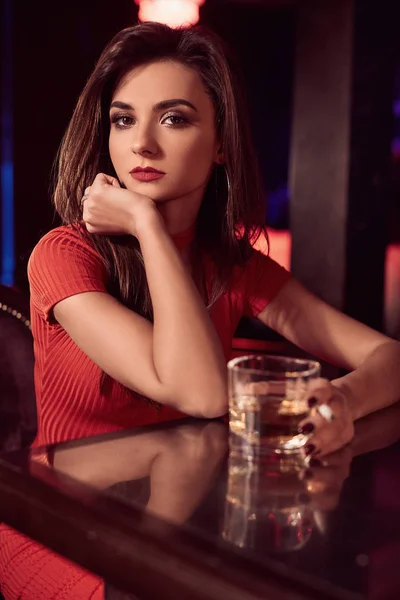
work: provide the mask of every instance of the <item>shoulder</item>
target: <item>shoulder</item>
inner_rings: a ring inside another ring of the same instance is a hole
[[[57,227],[44,235],[35,246],[31,254],[28,264],[28,276],[34,270],[47,266],[75,262],[80,263],[84,260],[90,263],[96,263],[99,265],[103,263],[103,259],[90,242],[88,238],[85,234],[84,227],[79,223],[70,225]]]
[[[247,301],[246,316],[257,316],[275,297],[292,277],[289,271],[279,264],[269,256],[257,250],[253,250],[250,257],[244,265],[242,281],[242,289]]]
[[[244,271],[248,278],[251,277],[280,277],[289,278],[290,274],[288,270],[282,266],[275,260],[265,253],[255,249],[253,249],[249,258],[244,265]]]
[[[31,257],[42,252],[51,252],[61,247],[74,246],[91,249],[91,246],[87,238],[84,234],[84,227],[79,223],[63,226],[52,229],[41,238],[32,251]]]
[[[97,291],[106,292],[108,279],[106,264],[102,257],[91,244],[82,225],[76,224],[55,228],[42,237],[32,252],[28,265],[28,276],[32,303],[47,319],[51,319],[51,311],[55,304],[66,297],[80,293],[91,291]]]

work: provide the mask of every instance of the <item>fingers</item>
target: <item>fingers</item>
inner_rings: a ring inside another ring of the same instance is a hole
[[[309,462],[309,467],[305,472],[303,478],[307,491],[311,496],[312,505],[314,509],[325,510],[331,510],[337,506],[343,484],[349,475],[351,463],[353,456],[350,446],[347,446],[339,451],[327,456],[322,460],[312,459]]]
[[[333,421],[334,415],[329,403],[332,395],[332,387],[329,381],[325,379],[319,378],[310,382],[308,389],[308,405],[310,409],[315,409],[326,421]]]
[[[354,428],[352,419],[344,395],[326,380],[317,380],[310,385],[308,404],[311,406],[309,417],[300,422],[299,431],[310,436],[304,451],[309,456],[316,456],[325,455],[335,451],[349,442],[352,438],[354,434]]]
[[[320,459],[316,459],[312,458],[309,462],[304,478],[308,481],[310,480],[323,483],[323,488],[335,488],[339,485],[340,487],[342,483],[349,475],[351,462],[353,457],[352,451],[350,445],[340,450],[330,454]]]
[[[82,209],[84,215],[85,211],[84,203],[89,199],[91,192],[96,192],[96,190],[99,190],[99,186],[110,186],[117,188],[121,187],[117,179],[113,177],[103,173],[98,173],[95,178],[92,185],[85,187],[84,194],[81,200]]]
[[[315,456],[326,455],[337,450],[347,444],[352,438],[354,434],[354,428],[353,423],[346,399],[342,393],[326,379],[319,378],[310,382],[307,392],[306,400],[309,410],[309,415],[299,423],[298,431],[308,438],[304,451],[307,456]],[[285,386],[284,382],[277,384],[273,382],[260,381],[244,384],[242,393],[248,395],[265,395],[284,392],[284,387],[279,391],[273,386],[278,385]]]
[[[332,387],[330,383],[327,379],[317,378],[309,382],[307,396],[308,394],[308,403],[310,408],[328,403],[332,394]]]
[[[111,185],[112,187],[119,188],[121,187],[117,179],[111,176],[107,175],[103,173],[98,173],[95,178],[92,185],[85,188],[83,196],[81,200],[81,205],[85,202],[89,196],[91,191],[96,191],[97,186]]]
[[[120,188],[121,187],[117,179],[113,177],[103,173],[98,173],[95,178],[92,185],[95,186],[96,184],[99,185],[111,185],[111,186]]]
[[[307,394],[307,403],[310,410],[308,417],[299,423],[299,432],[305,434],[310,434],[315,433],[316,430],[324,426],[328,420],[333,421],[334,415],[330,403],[332,399],[332,387],[327,379],[318,378],[310,382]],[[329,407],[330,417],[331,418],[327,419],[327,415],[323,408]]]
[[[349,471],[350,464],[353,458],[353,451],[351,446],[348,445],[330,454],[325,456],[322,460],[314,459],[309,460],[309,467],[312,469],[320,469],[321,467],[333,469],[343,469],[345,464],[346,471]]]

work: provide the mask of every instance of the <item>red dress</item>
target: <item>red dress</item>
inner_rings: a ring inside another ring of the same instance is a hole
[[[38,433],[33,446],[41,446],[135,427],[182,417],[181,413],[169,407],[163,407],[158,411],[150,404],[111,378],[104,380],[101,369],[84,354],[52,316],[52,308],[62,299],[80,293],[91,291],[107,292],[107,274],[102,259],[73,226],[64,226],[53,230],[42,238],[31,255],[28,270],[31,294],[31,317],[35,356],[35,381],[38,415]],[[0,579],[2,592],[7,600],[62,600],[81,600],[104,598],[104,587],[101,579],[3,524],[0,529]],[[211,308],[211,317],[221,341],[226,359],[230,359],[233,334],[242,315],[257,316],[289,279],[290,274],[270,258],[255,251],[245,267],[235,269],[227,292]],[[192,229],[172,237],[180,251],[193,240],[194,233]],[[204,266],[206,286],[211,277],[212,266],[205,261]]]

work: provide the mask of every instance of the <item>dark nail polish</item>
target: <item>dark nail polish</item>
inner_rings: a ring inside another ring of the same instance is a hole
[[[312,408],[318,404],[318,399],[314,396],[313,396],[308,399],[308,404],[309,408]]]
[[[323,466],[320,460],[319,460],[315,458],[311,458],[309,462],[309,466],[313,468],[319,468]]]
[[[305,446],[305,452],[307,456],[311,454],[315,449],[315,445],[313,444],[309,444]]]
[[[305,473],[304,474],[304,479],[308,480],[312,479],[314,475],[311,469],[306,469]]]
[[[313,426],[315,425],[310,422],[307,423],[299,428],[299,433],[302,434],[309,434],[314,431],[315,427]]]

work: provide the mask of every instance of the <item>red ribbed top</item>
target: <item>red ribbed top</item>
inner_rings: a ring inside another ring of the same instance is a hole
[[[107,292],[107,274],[101,257],[82,237],[78,231],[71,227],[63,227],[54,230],[44,237],[33,251],[28,268],[31,293],[31,317],[35,356],[35,382],[39,425],[35,446],[47,444],[119,430],[180,417],[181,413],[168,407],[157,410],[144,399],[128,390],[110,377],[104,378],[102,371],[73,341],[53,317],[53,307],[60,300],[79,293],[91,291]],[[176,236],[176,243],[179,248],[183,247],[193,239],[194,230],[190,230]]]
[[[109,377],[103,378],[101,370],[75,343],[53,317],[53,308],[59,301],[72,295],[90,291],[107,292],[107,274],[102,258],[74,227],[67,226],[54,229],[42,238],[32,253],[28,267],[31,295],[31,320],[34,339],[35,365],[35,380],[38,414],[38,434],[34,446],[60,442],[176,418],[182,415],[173,409],[164,406],[158,411],[145,400],[129,391],[121,384]],[[290,275],[287,271],[262,254],[255,252],[245,270],[236,268],[228,292],[216,302],[211,312],[211,316],[221,340],[227,360],[231,353],[232,336],[242,315],[257,315],[279,290]],[[193,239],[194,229],[174,236],[178,249],[182,249]],[[205,264],[206,281],[208,285],[211,275],[211,265]]]
[[[30,259],[28,271],[31,293],[31,317],[35,356],[35,382],[38,412],[38,433],[34,446],[52,444],[76,438],[81,438],[174,418],[181,414],[165,406],[158,412],[149,403],[137,396],[109,377],[102,387],[102,370],[84,354],[52,316],[53,307],[61,300],[75,294],[91,291],[107,292],[107,274],[101,258],[75,228],[68,226],[55,229],[42,238],[34,250]],[[99,600],[104,598],[104,588],[102,580],[17,532],[3,525],[0,528],[0,579],[2,592],[7,600],[15,600],[20,597],[26,600]],[[231,354],[232,337],[242,315],[256,316],[278,292],[291,275],[267,256],[255,251],[244,269],[235,269],[228,290],[212,307],[211,316],[228,361]],[[180,251],[193,239],[194,230],[173,237]],[[204,268],[206,284],[210,288],[213,267],[205,261]]]

